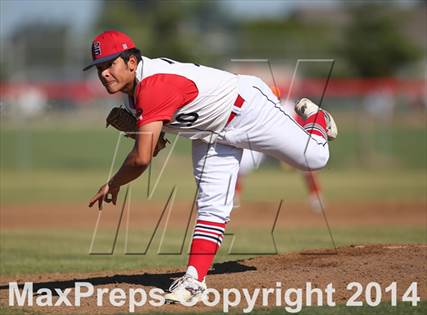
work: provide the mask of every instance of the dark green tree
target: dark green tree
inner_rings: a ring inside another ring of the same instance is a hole
[[[127,0],[109,0],[103,2],[102,11],[97,26],[97,31],[100,31],[111,28],[120,30],[130,35],[136,42],[137,46],[141,48],[144,55],[151,57],[169,57],[180,61],[201,62],[209,60],[210,54],[203,44],[204,39],[203,28],[211,20],[207,17],[218,9],[216,3],[209,1],[193,1],[171,0],[158,1],[150,0],[139,1]]]
[[[343,45],[340,49],[343,56],[348,62],[355,74],[365,77],[375,77],[392,75],[401,67],[409,63],[417,60],[421,55],[421,49],[405,36],[402,31],[401,26],[408,22],[405,16],[401,14],[394,7],[376,3],[376,4],[353,5],[347,8],[352,20],[344,31],[344,38]]]

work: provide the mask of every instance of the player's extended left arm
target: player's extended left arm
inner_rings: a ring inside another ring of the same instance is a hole
[[[96,195],[89,201],[89,207],[91,207],[98,201],[98,208],[102,210],[102,202],[104,201],[108,203],[111,202],[115,205],[120,187],[132,181],[140,176],[146,169],[149,165],[152,159],[154,151],[162,129],[163,123],[162,121],[154,121],[140,127],[136,139],[133,149],[129,153],[127,157],[118,171],[106,184],[102,185]]]

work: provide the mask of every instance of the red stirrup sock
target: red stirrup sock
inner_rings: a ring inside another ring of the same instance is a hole
[[[225,228],[225,223],[220,223],[198,220],[195,226],[188,264],[187,273],[199,281],[203,281],[203,280],[211,266],[217,252],[222,242]]]
[[[326,131],[326,125],[325,114],[321,111],[320,111],[308,117],[305,121],[304,120],[301,124],[306,131],[307,132],[313,135],[317,135],[323,137],[324,139],[328,139],[328,137]]]

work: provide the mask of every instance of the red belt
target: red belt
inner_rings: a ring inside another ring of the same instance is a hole
[[[245,101],[240,95],[238,95],[234,103],[232,112],[231,112],[226,124],[227,125],[234,119],[237,114],[236,111],[238,112],[238,110],[236,110],[236,108],[239,109],[241,108]]]

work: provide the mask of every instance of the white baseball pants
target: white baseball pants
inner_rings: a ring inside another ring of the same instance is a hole
[[[224,129],[214,143],[210,144],[197,140],[193,141],[192,153],[193,157],[193,170],[198,188],[197,204],[198,208],[198,219],[214,222],[223,223],[229,221],[229,216],[233,206],[234,191],[242,155],[242,148],[262,152],[302,170],[315,170],[325,167],[329,157],[328,141],[319,136],[308,134],[283,108],[278,99],[264,82],[254,76],[239,76],[239,94],[245,101],[240,111],[236,116]]]

